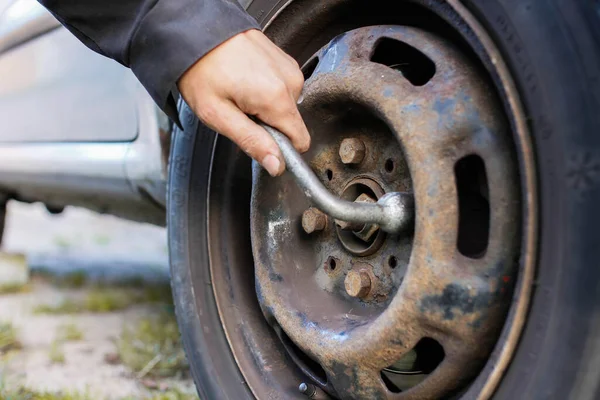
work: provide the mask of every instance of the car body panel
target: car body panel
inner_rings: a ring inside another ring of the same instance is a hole
[[[35,0],[0,0],[0,54],[10,49],[60,26],[60,23]]]
[[[101,141],[132,141],[137,135],[137,123],[135,89],[139,84],[132,72],[114,61],[90,51],[65,29],[59,28],[28,40],[22,35],[20,44],[0,54],[0,120],[2,124],[0,131],[0,142]],[[40,24],[45,27],[44,19],[39,18]],[[32,8],[32,12],[39,13],[38,9]],[[10,6],[4,13],[12,11]],[[18,4],[26,0],[18,0]],[[26,21],[31,27],[32,22]],[[30,34],[36,34],[35,29]]]
[[[0,0],[0,197],[27,201],[42,201],[55,210],[67,205],[81,206],[131,219],[160,224],[165,224],[166,158],[171,126],[166,116],[158,108],[130,70],[111,60],[89,50],[55,20],[46,10],[33,0],[14,0],[10,3]]]

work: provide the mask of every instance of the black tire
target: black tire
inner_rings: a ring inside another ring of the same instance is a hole
[[[6,209],[6,204],[0,204],[0,248],[2,247],[2,243],[4,230],[5,225]]]
[[[538,213],[540,222],[538,244],[538,264],[530,311],[515,355],[495,395],[499,399],[600,399],[600,320],[597,316],[600,309],[600,236],[598,229],[600,222],[600,32],[600,2],[585,0],[464,0],[465,4],[495,40],[516,82],[530,125],[537,164],[539,195]],[[184,105],[180,115],[185,129],[175,132],[170,161],[168,218],[170,258],[176,308],[184,344],[201,399],[241,399],[253,398],[233,357],[222,328],[213,293],[209,286],[211,281],[208,263],[206,197],[215,135],[202,126]],[[249,7],[263,19],[275,12],[261,13],[283,3],[275,0],[255,0]]]

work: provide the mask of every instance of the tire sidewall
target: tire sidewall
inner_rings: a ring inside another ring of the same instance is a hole
[[[586,361],[595,314],[599,303],[597,283],[600,279],[600,269],[596,268],[600,253],[596,231],[600,216],[597,210],[600,198],[600,121],[598,117],[599,101],[600,63],[597,40],[588,19],[593,13],[590,1],[532,0],[528,1],[468,0],[466,4],[492,36],[508,64],[518,89],[528,119],[536,157],[539,195],[538,214],[539,220],[538,257],[533,295],[527,321],[514,357],[495,396],[499,399],[526,398],[569,398],[576,388],[578,397],[592,394],[596,387],[580,387],[584,381],[597,381],[598,371],[586,367]],[[595,379],[582,379],[582,374],[594,374]]]
[[[189,362],[192,375],[201,399],[249,399],[253,398],[238,368],[223,330],[211,284],[207,229],[208,205],[207,198],[210,180],[210,169],[216,134],[201,124],[186,104],[180,100],[178,115],[183,129],[175,128],[169,163],[167,219],[171,282],[177,319],[185,352]]]

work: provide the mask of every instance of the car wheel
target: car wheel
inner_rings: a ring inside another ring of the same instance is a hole
[[[247,8],[274,41],[302,64],[307,83],[299,107],[314,140],[305,158],[330,191],[350,201],[373,201],[390,191],[412,192],[416,206],[414,227],[398,235],[385,234],[375,226],[346,226],[315,210],[288,175],[272,179],[229,141],[206,129],[182,102],[180,116],[184,129],[176,131],[171,151],[168,203],[169,246],[176,311],[192,372],[202,399],[277,399],[306,398],[375,399],[598,398],[600,344],[598,242],[600,187],[600,51],[600,9],[597,2],[548,0],[383,1],[255,0]]]

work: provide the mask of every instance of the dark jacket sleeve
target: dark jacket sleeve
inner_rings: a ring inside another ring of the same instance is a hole
[[[235,0],[39,0],[60,22],[92,50],[113,59],[130,68],[155,101],[174,121],[178,122],[175,98],[177,80],[196,61],[217,46],[236,34],[258,26],[255,20],[247,14]]]

